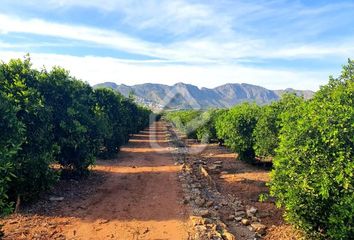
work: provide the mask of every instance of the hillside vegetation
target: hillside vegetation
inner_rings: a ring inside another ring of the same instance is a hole
[[[320,239],[351,239],[354,234],[354,160],[354,61],[349,60],[347,65],[343,67],[341,75],[336,78],[330,77],[329,83],[321,88],[311,100],[306,100],[293,94],[284,94],[281,100],[266,106],[261,106],[251,103],[245,103],[237,105],[227,110],[219,110],[199,111],[193,110],[169,112],[164,116],[189,137],[195,138],[201,141],[209,141],[213,139],[217,139],[238,154],[238,158],[250,162],[266,160],[273,160],[273,169],[271,173],[270,194],[275,197],[277,205],[284,208],[286,220],[304,231],[309,238]],[[203,132],[207,134],[197,134]]]
[[[77,178],[87,174],[89,166],[93,164],[96,156],[110,157],[117,153],[120,146],[128,141],[130,134],[135,133],[149,125],[150,110],[146,109],[135,104],[132,99],[128,99],[109,89],[94,89],[87,84],[73,77],[64,69],[56,67],[49,71],[45,69],[37,70],[32,68],[30,60],[27,56],[24,60],[16,59],[0,64],[0,204],[0,216],[10,213],[15,206],[14,202],[30,201],[38,197],[40,193],[47,190],[62,176],[68,176]],[[53,168],[54,164],[59,165],[60,170]]]

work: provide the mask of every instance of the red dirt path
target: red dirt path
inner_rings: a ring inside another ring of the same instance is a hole
[[[130,142],[122,148],[116,160],[108,161],[99,161],[92,170],[103,173],[106,177],[102,184],[96,187],[95,191],[85,199],[79,199],[75,202],[69,202],[70,206],[59,202],[57,211],[58,215],[51,213],[46,216],[33,214],[13,215],[2,221],[5,232],[5,239],[120,239],[124,240],[151,239],[188,239],[190,235],[189,220],[186,207],[181,203],[182,197],[182,191],[180,185],[177,181],[177,173],[180,167],[174,165],[168,143],[165,139],[166,130],[163,122],[157,122],[147,130],[133,136]],[[156,141],[160,146],[150,146],[151,141]],[[152,134],[156,134],[157,140],[149,139]],[[52,228],[52,237],[48,238],[48,232]],[[28,223],[30,227],[25,228]]]

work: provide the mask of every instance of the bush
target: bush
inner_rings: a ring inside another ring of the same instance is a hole
[[[312,237],[316,238],[345,239],[351,239],[354,234],[353,220],[354,216],[354,180],[353,176],[354,168],[354,61],[349,61],[348,65],[344,67],[341,75],[336,79],[331,77],[328,85],[322,87],[311,101],[302,103],[292,111],[288,111],[282,115],[283,127],[280,134],[280,143],[273,163],[274,167],[271,176],[272,180],[270,186],[271,194],[277,197],[277,205],[285,207],[286,219],[306,232]]]
[[[0,217],[7,214],[11,212],[12,205],[9,201],[7,194],[9,189],[9,183],[15,178],[14,171],[14,167],[12,159],[17,153],[25,139],[24,136],[24,127],[22,123],[17,119],[16,115],[19,109],[14,106],[13,102],[6,96],[0,92],[0,137],[1,135],[0,142]]]
[[[23,200],[28,201],[34,199],[42,192],[49,189],[58,179],[60,171],[55,171],[51,165],[59,162],[69,172],[71,177],[79,177],[88,172],[88,168],[93,162],[96,156],[103,147],[111,153],[117,152],[119,146],[129,140],[129,134],[136,132],[148,125],[150,110],[136,105],[132,100],[107,90],[100,90],[94,91],[89,85],[70,76],[66,70],[56,67],[50,71],[44,70],[38,71],[32,68],[29,57],[26,57],[23,61],[19,59],[0,64],[0,167],[0,216],[9,213],[12,209],[13,201]]]
[[[253,133],[254,138],[255,142],[254,144],[255,154],[259,157],[263,158],[267,158],[275,156],[275,150],[279,144],[279,132],[282,126],[281,114],[288,111],[291,111],[303,101],[304,98],[298,97],[294,94],[284,94],[280,100],[269,105],[262,107],[261,112]]]
[[[215,109],[211,109],[202,113],[200,116],[202,125],[197,128],[196,131],[196,135],[197,139],[203,143],[209,143],[212,141],[217,139],[215,125],[216,119],[219,114],[225,110]]]
[[[239,154],[238,157],[239,159],[249,161],[253,161],[255,157],[253,131],[256,125],[260,112],[260,107],[255,104],[243,103],[244,104],[237,105],[233,107],[219,116],[216,121],[216,132],[219,139],[223,139],[226,146]]]
[[[197,130],[202,124],[200,116],[201,116],[201,111],[195,110],[179,110],[181,111],[177,111],[169,112],[165,113],[165,117],[168,121],[172,122],[174,126],[182,132],[186,134],[188,138],[197,139],[197,135],[196,132]]]
[[[134,133],[143,129],[149,124],[151,111],[142,107],[136,105],[132,100],[126,99],[120,94],[113,91],[113,90],[105,88],[95,89],[96,102],[95,111],[98,119],[97,123],[101,132],[102,143],[101,154],[105,159],[114,156],[119,151],[119,147],[128,141],[129,137],[129,134]]]
[[[54,67],[50,72],[44,70],[41,74],[39,88],[41,93],[44,97],[44,102],[46,107],[51,110],[51,119],[53,126],[52,132],[54,137],[53,143],[59,147],[59,151],[56,157],[59,163],[67,170],[71,171],[78,176],[86,174],[89,166],[94,163],[94,156],[98,153],[101,137],[101,133],[97,123],[98,119],[94,111],[95,99],[93,90],[89,85],[70,76],[67,71],[58,67]]]
[[[21,144],[17,151],[13,150],[13,155],[8,159],[12,162],[8,165],[12,170],[16,178],[12,178],[9,184],[7,192],[10,200],[20,199],[20,197],[25,201],[30,200],[38,196],[41,191],[46,190],[55,182],[57,178],[55,172],[48,167],[54,160],[54,147],[51,141],[52,137],[51,132],[52,126],[50,122],[50,114],[49,110],[45,108],[42,97],[35,87],[38,80],[38,73],[31,69],[29,57],[23,61],[19,60],[12,60],[7,64],[4,63],[0,65],[0,92],[5,96],[15,105],[17,122],[14,118],[9,122],[5,123],[5,129],[13,128],[17,125],[23,125],[24,141],[17,141],[17,135],[11,138],[10,142],[15,141],[13,146],[17,146],[16,142]]]

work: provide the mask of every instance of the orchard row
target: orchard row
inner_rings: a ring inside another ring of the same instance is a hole
[[[32,200],[42,192],[49,189],[61,176],[79,177],[88,173],[88,167],[94,163],[95,156],[112,157],[119,151],[119,147],[128,141],[130,134],[135,133],[144,128],[149,124],[150,111],[137,105],[130,99],[108,89],[94,89],[87,84],[70,76],[66,70],[56,67],[50,71],[33,69],[29,57],[22,60],[12,60],[7,63],[0,63],[0,205],[0,216],[12,212],[15,202]]]
[[[201,111],[190,110],[165,113],[165,118],[174,123],[174,125],[190,137],[205,142],[216,140],[223,143],[229,148],[238,154],[239,159],[247,161],[272,160],[273,164],[273,169],[271,173],[270,194],[276,198],[277,205],[284,207],[286,220],[303,230],[309,238],[320,239],[351,239],[354,235],[354,115],[354,61],[349,60],[347,65],[343,67],[341,75],[337,78],[330,77],[329,83],[321,88],[312,99],[306,101],[294,95],[286,94],[278,101],[266,106],[259,106],[255,104],[245,103],[237,105],[229,109]]]

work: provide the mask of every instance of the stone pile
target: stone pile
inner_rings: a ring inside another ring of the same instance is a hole
[[[171,126],[168,127],[171,146],[175,149],[173,157],[177,165],[182,165],[181,172],[178,173],[178,178],[181,183],[184,194],[183,204],[190,206],[192,212],[191,221],[195,230],[195,234],[194,239],[217,239],[232,240],[237,238],[230,232],[230,227],[234,226],[240,228],[244,228],[243,232],[250,231],[244,239],[256,239],[265,234],[266,227],[262,224],[257,216],[257,209],[251,206],[243,206],[241,201],[230,195],[224,196],[218,191],[215,183],[209,173],[222,173],[223,165],[222,161],[215,161],[209,165],[204,159],[192,160],[188,158],[188,148],[185,144],[173,130]],[[230,213],[227,217],[222,219],[221,211]],[[223,220],[229,224],[226,225]]]

